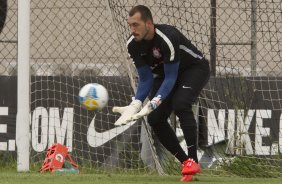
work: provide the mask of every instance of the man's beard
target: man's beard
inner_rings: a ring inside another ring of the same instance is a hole
[[[140,41],[145,39],[149,33],[149,31],[145,25],[145,31],[147,31],[143,34],[142,38],[139,39],[135,37],[139,35],[137,34],[138,35],[134,34],[133,35],[135,38],[134,37],[135,41]]]

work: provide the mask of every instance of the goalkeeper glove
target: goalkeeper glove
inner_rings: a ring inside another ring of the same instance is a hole
[[[131,120],[136,120],[145,116],[152,112],[152,111],[158,107],[161,103],[161,96],[157,95],[159,96],[155,97],[145,105],[139,113],[132,115]]]
[[[143,103],[139,100],[133,100],[128,106],[120,107],[114,106],[112,110],[114,112],[120,113],[121,115],[121,117],[113,124],[116,126],[124,125],[132,121],[131,117],[135,114],[140,111],[142,104]]]

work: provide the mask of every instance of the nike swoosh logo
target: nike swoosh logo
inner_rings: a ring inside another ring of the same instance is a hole
[[[187,89],[191,89],[191,87],[183,85],[182,88]]]
[[[125,125],[113,128],[109,130],[102,132],[97,132],[95,128],[95,119],[96,115],[95,115],[90,124],[87,133],[87,138],[88,144],[92,147],[98,147],[104,144],[117,136],[125,131],[129,128],[134,124],[137,122],[135,121],[133,121]]]

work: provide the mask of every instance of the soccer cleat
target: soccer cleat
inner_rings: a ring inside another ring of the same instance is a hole
[[[193,180],[193,175],[183,175],[180,181],[184,182],[188,182]]]
[[[193,175],[199,173],[200,173],[200,164],[196,163],[193,159],[189,159],[185,161],[182,164],[182,175]]]

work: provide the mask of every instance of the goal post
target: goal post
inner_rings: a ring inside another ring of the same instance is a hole
[[[111,112],[112,106],[128,105],[131,101],[138,80],[136,70],[126,51],[126,40],[130,33],[126,21],[130,8],[137,4],[147,5],[152,11],[155,23],[162,23],[174,25],[199,48],[210,62],[213,75],[205,87],[193,109],[198,123],[199,141],[198,157],[204,174],[216,174],[261,177],[273,177],[281,176],[282,125],[281,104],[282,89],[281,12],[282,2],[270,0],[199,0],[195,1],[175,0],[139,0],[131,1],[109,0],[105,1],[93,0],[43,0],[39,1],[29,0],[9,0],[6,22],[0,35],[0,83],[14,85],[13,80],[17,76],[17,104],[4,100],[2,107],[17,108],[17,113],[0,120],[1,133],[9,133],[13,126],[13,122],[5,126],[3,121],[16,116],[16,138],[18,171],[35,170],[43,162],[47,149],[54,143],[63,144],[69,148],[69,153],[82,170],[93,172],[106,172],[175,174],[180,175],[181,165],[158,142],[145,119],[120,127],[115,127],[114,123],[120,115]],[[98,112],[88,111],[79,106],[78,93],[83,85],[94,82],[100,83],[108,89],[110,99],[107,107]],[[14,140],[13,135],[7,135],[7,139],[0,139],[0,151],[12,152]],[[187,151],[177,116],[174,123],[169,120],[176,132],[182,147]],[[8,113],[0,111],[3,116]]]
[[[17,97],[18,101],[17,106],[16,129],[16,134],[17,156],[17,170],[20,172],[29,171],[30,151],[29,153],[30,143],[30,115],[29,117],[30,109],[30,64],[30,28],[30,0],[22,0],[18,2],[18,54],[17,59],[18,67],[17,90],[18,88]]]

